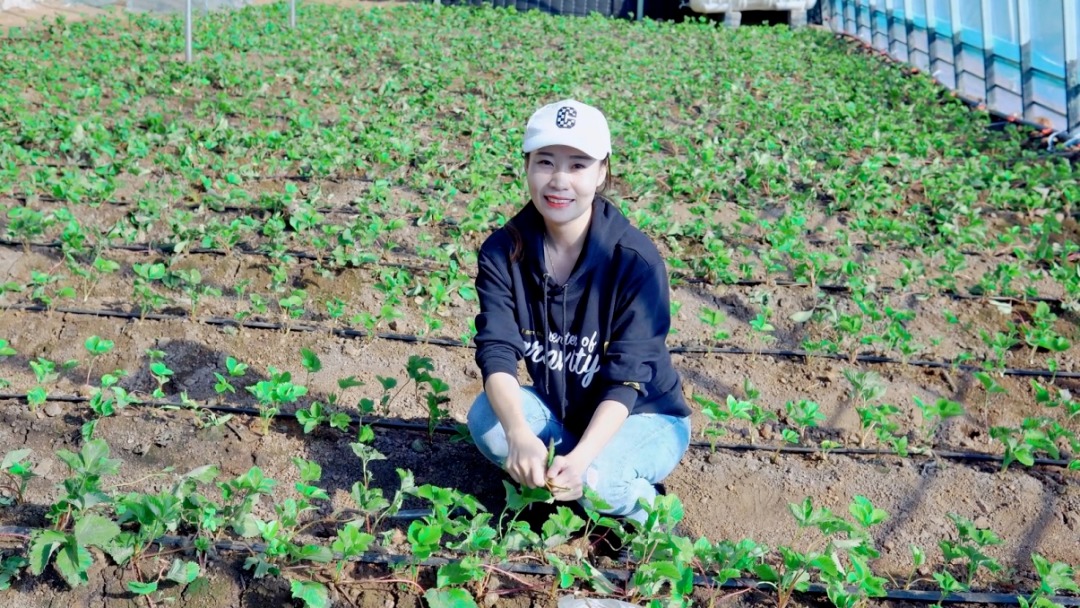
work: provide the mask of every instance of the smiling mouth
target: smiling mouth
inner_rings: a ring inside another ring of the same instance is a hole
[[[545,200],[549,206],[560,208],[569,206],[573,203],[573,199],[567,198],[563,198],[547,196],[546,195]]]

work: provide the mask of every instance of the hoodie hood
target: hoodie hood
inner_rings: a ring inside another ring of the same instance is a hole
[[[567,289],[575,287],[575,283],[588,276],[597,267],[610,262],[611,254],[628,230],[632,228],[629,221],[614,204],[597,193],[592,204],[591,217],[584,246],[577,262],[566,283]],[[512,220],[522,238],[523,252],[521,263],[542,283],[547,274],[544,241],[546,230],[543,217],[531,201]]]

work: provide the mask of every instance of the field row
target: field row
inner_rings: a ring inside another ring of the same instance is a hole
[[[447,337],[467,344],[471,339],[476,300],[472,276],[458,260],[468,255],[453,251],[447,270],[411,270],[407,267],[371,265],[322,273],[311,261],[260,265],[260,257],[182,254],[170,260],[155,253],[112,250],[96,257],[93,265],[85,266],[51,256],[52,250],[35,250],[28,254],[5,248],[5,303],[129,311],[146,313],[169,311],[183,314],[278,322],[316,322],[367,330]],[[1006,368],[1076,369],[1080,339],[1075,312],[1039,302],[988,300],[958,300],[947,296],[879,291],[875,284],[852,284],[847,293],[834,293],[797,286],[763,285],[754,286],[683,284],[673,281],[671,345],[798,349],[839,354],[875,353],[900,359],[933,359],[985,365],[989,371]]]
[[[218,404],[253,408],[271,417],[277,412],[295,412],[313,428],[347,424],[349,417],[372,415],[427,422],[429,429],[446,421],[463,421],[473,398],[483,390],[469,350],[378,339],[327,338],[326,334],[217,327],[185,321],[102,321],[80,315],[43,314],[7,312],[0,322],[5,338],[1,371],[7,393],[25,394],[33,411],[51,402],[50,396],[80,396],[91,401],[77,407],[91,420],[102,420],[138,401],[168,400],[199,412],[210,423],[220,416],[200,407]],[[1030,465],[1033,458],[1063,459],[1080,469],[1080,404],[1073,397],[1080,389],[1076,379],[1038,379],[892,365],[855,365],[828,359],[802,361],[754,355],[674,355],[688,398],[694,405],[695,440],[708,442],[811,446],[826,454],[840,447],[873,447],[905,455],[943,450],[966,450],[1005,456],[1003,468],[1014,462]]]

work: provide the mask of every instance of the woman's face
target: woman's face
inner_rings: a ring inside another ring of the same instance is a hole
[[[606,163],[588,156],[576,149],[568,146],[548,146],[530,153],[526,174],[531,199],[549,227],[570,227],[578,223],[588,225],[593,201],[597,190],[607,177]]]

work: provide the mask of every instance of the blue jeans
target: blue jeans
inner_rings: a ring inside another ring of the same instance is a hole
[[[601,511],[609,515],[620,516],[640,522],[645,521],[646,513],[638,504],[640,498],[651,504],[657,494],[655,486],[673,471],[688,447],[691,435],[690,418],[657,414],[636,414],[628,417],[617,433],[603,449],[585,473],[583,483],[597,493],[612,508]],[[480,393],[468,413],[467,424],[475,444],[484,456],[500,467],[504,467],[509,450],[506,435],[485,393]],[[521,387],[521,399],[525,418],[531,429],[546,445],[554,438],[557,454],[566,455],[577,443],[578,437],[566,430],[531,387]]]

